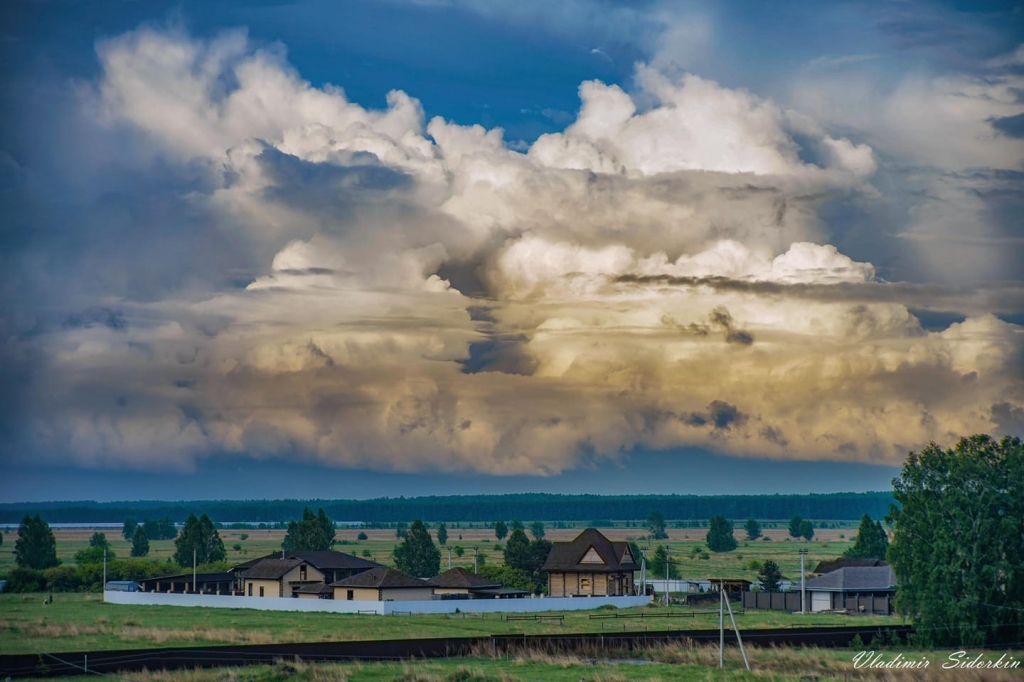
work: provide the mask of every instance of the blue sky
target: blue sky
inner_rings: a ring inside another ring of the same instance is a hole
[[[4,500],[60,498],[190,497],[210,479],[226,480],[225,497],[276,496],[286,476],[290,495],[428,494],[435,491],[740,492],[827,491],[884,487],[908,450],[978,432],[1024,434],[1024,43],[1024,4],[1011,2],[687,3],[402,2],[17,3],[3,8],[0,152],[0,395],[0,455],[8,472],[0,492]]]

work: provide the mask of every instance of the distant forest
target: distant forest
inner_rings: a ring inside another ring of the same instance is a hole
[[[181,524],[191,513],[206,514],[217,523],[278,523],[300,518],[304,507],[322,508],[335,522],[396,523],[416,520],[477,523],[511,519],[589,522],[594,520],[643,521],[653,509],[659,511],[668,520],[700,520],[719,514],[734,519],[789,519],[794,513],[809,519],[834,520],[859,520],[865,513],[876,519],[885,517],[894,501],[891,492],[866,492],[795,495],[622,495],[518,494],[381,498],[366,500],[294,500],[146,501],[98,503],[89,501],[0,504],[0,523],[17,524],[27,514],[39,514],[49,523],[120,523],[127,517],[158,519],[169,518]]]

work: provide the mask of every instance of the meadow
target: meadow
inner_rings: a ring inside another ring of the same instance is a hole
[[[855,523],[840,529],[818,529],[812,542],[790,539],[784,522],[778,521],[779,528],[763,529],[764,538],[746,542],[744,531],[738,528],[735,533],[739,546],[734,552],[697,554],[698,550],[706,549],[706,528],[667,528],[669,539],[650,542],[638,541],[639,546],[649,546],[649,559],[657,545],[666,545],[681,578],[704,579],[709,577],[754,579],[758,570],[748,567],[751,561],[776,560],[786,578],[799,579],[799,550],[807,549],[806,569],[810,570],[821,560],[834,559],[850,546],[856,532]],[[503,564],[502,545],[489,527],[454,528],[449,524],[447,547],[441,547],[441,570],[448,568],[448,547],[452,548],[451,566],[473,567],[473,547],[478,548],[482,563]],[[399,541],[393,529],[338,528],[336,550],[393,566],[391,552]],[[279,551],[286,531],[278,529],[219,529],[230,563],[237,563]],[[87,547],[94,529],[54,529],[58,559],[65,564],[73,563],[75,553]],[[0,548],[0,576],[15,567],[13,553],[16,530],[5,533],[4,543]],[[612,540],[637,539],[646,532],[644,528],[616,526],[599,529]],[[116,529],[103,530],[117,558],[129,558],[131,546]],[[175,551],[173,540],[150,541],[149,559],[170,559]],[[553,528],[549,523],[545,538],[554,541],[572,540],[585,526],[579,523],[574,528]],[[367,540],[357,539],[360,532],[367,534]],[[464,549],[463,557],[456,554],[456,547]],[[664,578],[650,574],[650,578]]]
[[[108,604],[97,594],[66,593],[54,595],[54,604],[43,605],[44,594],[0,594],[0,652],[9,654],[230,644],[267,644],[271,643],[484,636],[495,634],[561,634],[581,632],[642,631],[650,632],[685,629],[717,629],[717,610],[676,606],[666,607],[657,605],[614,610],[627,618],[591,619],[592,612],[564,612],[564,621],[505,621],[500,614],[370,615],[274,612],[249,609],[220,609]],[[805,614],[753,610],[736,614],[741,629],[764,627],[801,627],[900,623],[898,618]],[[692,617],[640,618],[641,614],[666,614],[693,613]]]

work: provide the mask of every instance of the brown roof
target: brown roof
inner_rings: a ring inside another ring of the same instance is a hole
[[[503,587],[500,583],[496,583],[471,572],[463,567],[456,567],[446,571],[431,579],[431,583],[437,587],[450,588],[470,588],[474,589],[497,588]]]
[[[381,566],[330,584],[334,587],[397,588],[426,587],[432,587],[434,582],[416,578],[391,568]]]
[[[596,572],[618,572],[639,570],[639,566],[628,556],[629,547],[628,542],[612,542],[594,528],[587,528],[571,542],[555,542],[541,571]],[[592,547],[603,563],[580,563]]]
[[[283,558],[291,558],[302,559],[314,567],[321,570],[334,570],[371,569],[381,565],[377,563],[345,553],[330,550],[328,551],[287,551],[283,552]],[[233,567],[234,572],[247,569],[259,562],[268,559],[282,559],[282,552],[274,552],[274,553],[238,564]]]
[[[289,571],[303,563],[302,559],[263,559],[250,566],[247,570],[240,574],[242,578],[251,579],[279,579]]]

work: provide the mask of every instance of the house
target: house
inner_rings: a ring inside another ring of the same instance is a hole
[[[381,566],[330,584],[334,591],[334,600],[341,600],[398,601],[419,600],[431,600],[434,588],[433,582],[413,577],[391,568]]]
[[[231,573],[200,573],[194,574],[190,572],[181,574],[142,579],[138,580],[141,592],[171,593],[188,593],[222,595],[232,595],[235,587],[235,576]]]
[[[243,595],[251,597],[295,597],[297,588],[307,585],[325,584],[324,574],[303,559],[295,558],[285,559],[264,559],[259,561],[240,573]]]
[[[634,591],[634,574],[639,568],[627,542],[612,542],[594,528],[588,528],[570,542],[555,542],[542,568],[548,576],[548,589],[550,597],[605,596],[633,595]]]
[[[430,581],[434,586],[434,597],[441,599],[521,598],[528,595],[528,591],[505,588],[501,585],[471,572],[463,567],[455,567],[440,574]]]
[[[325,551],[284,551],[278,552],[241,563],[233,567],[232,571],[238,576],[259,562],[268,559],[300,559],[304,560],[323,574],[325,584],[346,578],[364,571],[381,566],[378,563],[344,553],[331,550]]]
[[[895,592],[895,575],[890,565],[881,566],[849,566],[836,569],[815,578],[806,581],[806,590],[809,595],[809,607],[812,612],[839,610],[856,613],[877,614],[892,614],[892,598]]]

